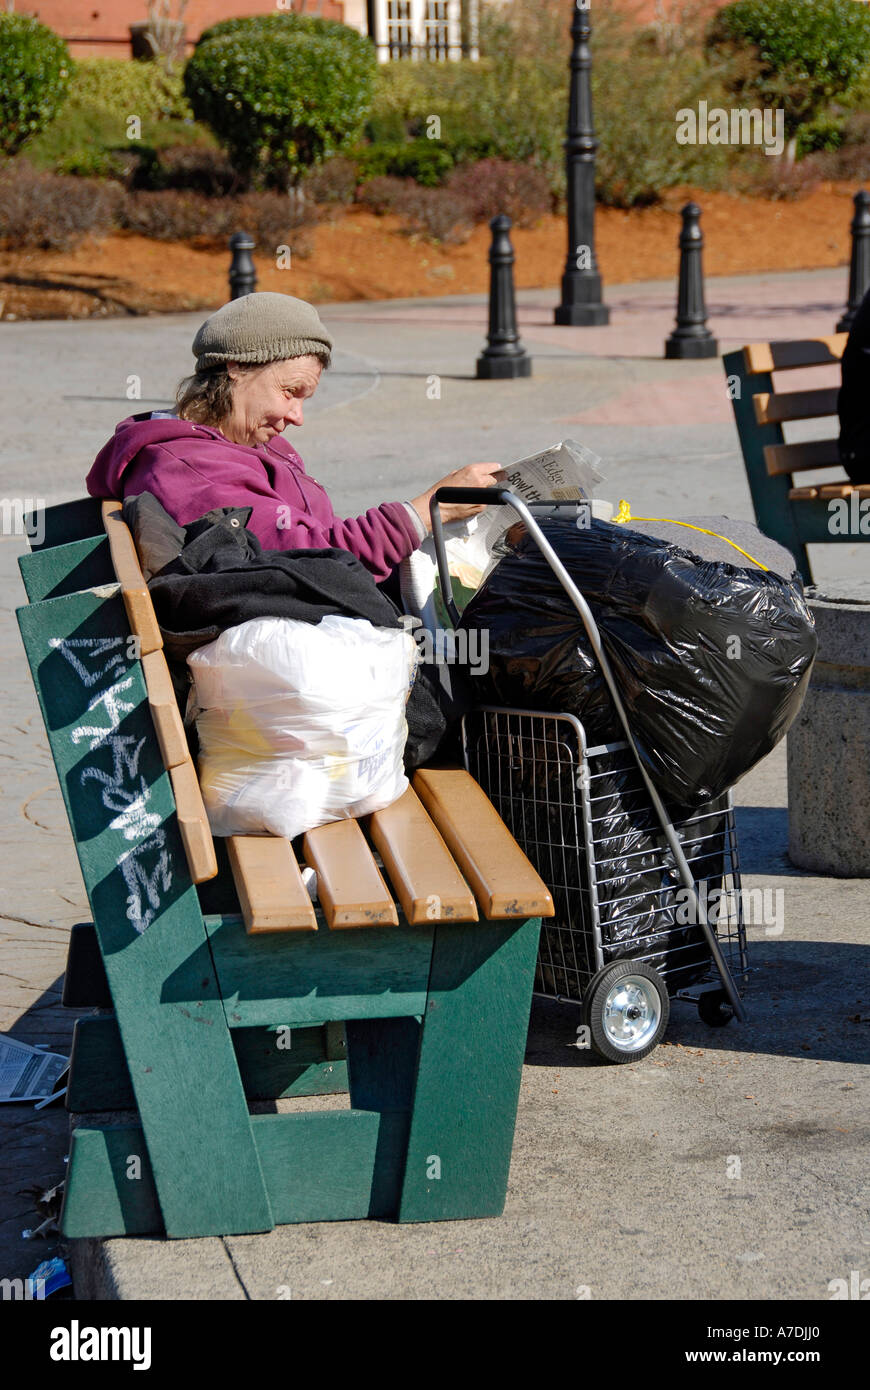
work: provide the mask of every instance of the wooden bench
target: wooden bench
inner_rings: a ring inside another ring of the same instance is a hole
[[[801,485],[795,481],[795,474],[841,467],[836,432],[818,440],[787,443],[782,426],[792,422],[836,417],[839,384],[791,391],[776,390],[773,373],[840,365],[848,334],[843,333],[824,338],[752,344],[722,357],[758,526],[763,532],[790,550],[805,583],[813,583],[806,544],[870,539],[870,519],[863,529],[854,523],[870,512],[870,501],[862,508],[862,503],[870,497],[870,485],[853,485],[846,479]],[[840,501],[847,500],[851,525],[839,525]]]
[[[498,1215],[504,1203],[541,917],[554,911],[550,895],[476,783],[459,769],[424,769],[399,801],[361,823],[349,819],[312,830],[302,840],[303,858],[317,873],[317,901],[312,901],[290,842],[272,836],[212,839],[139,559],[118,505],[87,500],[46,510],[29,530],[45,540],[19,563],[30,603],[17,612],[94,919],[72,930],[64,1003],[112,1009],[76,1023],[67,1104],[85,1117],[72,1134],[62,1229],[67,1238],[160,1233],[176,1237],[261,1231],[286,1222],[382,1217],[410,1221]],[[287,1114],[281,1099],[348,1090],[351,1109]],[[275,1113],[250,1113],[251,1101],[273,1101]],[[129,1121],[111,1123],[98,1112],[127,1110]]]

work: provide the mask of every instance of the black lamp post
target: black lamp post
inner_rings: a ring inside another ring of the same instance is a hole
[[[836,332],[849,332],[865,295],[870,287],[870,194],[865,190],[861,190],[854,195],[854,215],[851,225],[851,249],[848,300],[846,311],[836,325]]]
[[[602,281],[598,269],[594,243],[595,184],[595,154],[598,144],[593,127],[590,72],[591,68],[589,0],[576,0],[571,29],[572,42],[570,103],[565,147],[566,155],[568,225],[568,254],[562,282],[562,299],[555,311],[555,324],[580,326],[604,325],[609,322],[609,309],[602,301]]]

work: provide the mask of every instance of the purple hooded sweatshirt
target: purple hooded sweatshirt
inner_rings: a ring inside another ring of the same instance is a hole
[[[337,519],[325,489],[306,473],[300,457],[281,435],[252,447],[233,443],[213,428],[172,417],[136,415],[119,422],[114,435],[98,454],[85,482],[91,497],[120,499],[147,491],[153,493],[178,524],[187,525],[215,507],[252,507],[248,526],[266,549],[288,550],[332,547],[349,550],[362,561],[378,581],[385,579],[393,567],[418,547],[426,530],[405,502],[385,503],[354,519]]]

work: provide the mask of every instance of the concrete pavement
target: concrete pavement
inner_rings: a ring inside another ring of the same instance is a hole
[[[275,1299],[284,1285],[299,1299],[410,1298],[672,1298],[827,1299],[830,1280],[870,1274],[867,1166],[870,994],[867,982],[870,883],[799,874],[788,864],[784,750],[779,749],[735,789],[746,886],[783,890],[783,932],[750,928],[749,1024],[713,1033],[686,1005],[675,1004],[667,1042],[643,1063],[625,1068],[602,1067],[572,1045],[577,1019],[571,1008],[544,1001],[533,1008],[507,1208],[501,1220],[412,1227],[360,1222],[280,1228],[268,1235],[189,1242],[113,1241],[77,1246],[73,1258],[79,1297]],[[677,516],[693,510],[752,516],[719,362],[665,363],[660,353],[673,319],[673,286],[643,285],[607,291],[614,319],[609,329],[554,329],[549,319],[556,295],[533,291],[520,294],[521,332],[536,361],[530,382],[477,383],[472,376],[486,325],[481,298],[325,306],[323,313],[340,349],[293,442],[346,514],[386,498],[411,496],[443,473],[476,457],[509,461],[571,434],[602,455],[606,497],[628,497],[636,513]],[[24,601],[15,563],[22,538],[0,540],[0,686],[6,718],[0,733],[0,812],[6,867],[0,903],[0,1031],[67,1048],[73,1020],[58,1006],[67,928],[89,911],[12,610]],[[81,495],[83,474],[120,417],[167,402],[192,360],[188,348],[200,315],[92,322],[28,323],[0,327],[5,427],[0,459],[2,495],[59,500]],[[830,333],[843,302],[844,273],[827,272],[709,281],[710,321],[723,350],[751,340]],[[67,1115],[15,1106],[0,1111],[0,1277],[26,1275],[50,1250],[20,1241],[21,1228],[36,1224],[26,1186],[61,1177]],[[868,576],[867,546],[816,547],[812,559],[821,582],[850,584]],[[302,1105],[347,1103],[339,1096]]]

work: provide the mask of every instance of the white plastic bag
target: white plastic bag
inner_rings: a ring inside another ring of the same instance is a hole
[[[188,657],[196,688],[200,786],[214,835],[271,833],[289,838],[328,822],[382,809],[402,794],[408,785],[402,766],[406,735],[405,704],[416,673],[417,649],[408,631],[376,628],[368,620],[329,616],[316,625],[294,619],[258,618],[230,629]]]

